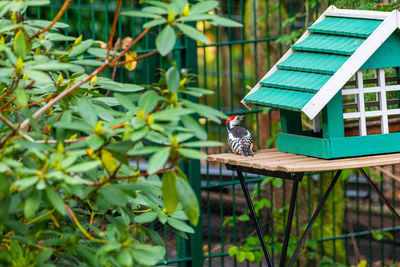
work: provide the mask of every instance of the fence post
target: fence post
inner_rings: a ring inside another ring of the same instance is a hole
[[[189,160],[188,165],[187,173],[189,178],[190,183],[197,198],[199,203],[200,215],[198,223],[196,227],[194,228],[195,232],[194,234],[190,236],[190,240],[189,244],[190,248],[190,253],[192,258],[191,262],[188,266],[197,267],[203,267],[203,253],[202,249],[203,245],[203,239],[201,197],[201,175],[200,160]],[[197,42],[191,39],[186,38],[185,65],[189,72],[198,75],[197,54]],[[197,81],[190,85],[193,86],[199,86]],[[191,99],[192,101],[195,99]]]

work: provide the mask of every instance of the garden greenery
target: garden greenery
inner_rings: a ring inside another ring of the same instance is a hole
[[[172,63],[158,83],[145,85],[120,83],[100,74],[109,67],[124,66],[129,70],[134,70],[137,61],[157,53],[167,57],[174,47],[176,39],[185,36],[200,42],[208,42],[207,37],[193,26],[197,21],[208,20],[214,25],[230,27],[241,26],[234,21],[208,13],[218,7],[218,2],[206,0],[190,4],[185,0],[147,1],[142,9],[124,12],[120,15],[147,18],[142,33],[133,33],[137,38],[123,50],[111,49],[122,0],[118,1],[107,47],[102,49],[98,41],[64,35],[62,30],[69,25],[57,22],[71,1],[66,1],[53,21],[30,20],[24,15],[30,7],[50,4],[48,0],[16,0],[12,1],[0,1],[0,245],[0,266],[43,266],[66,265],[93,266],[151,266],[162,260],[165,255],[163,240],[148,224],[157,221],[168,226],[184,237],[193,232],[191,225],[196,225],[199,219],[199,204],[187,178],[180,168],[182,159],[203,159],[206,155],[197,149],[201,147],[220,146],[219,142],[207,141],[207,134],[196,118],[202,117],[217,123],[226,116],[218,111],[198,103],[196,99],[213,92],[190,86],[194,77],[183,73]],[[132,47],[151,30],[157,35],[155,40],[156,50],[137,56]],[[137,163],[147,160],[146,169],[137,169]]]

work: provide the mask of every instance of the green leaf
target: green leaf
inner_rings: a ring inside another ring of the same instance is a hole
[[[157,121],[176,121],[180,119],[180,116],[189,115],[187,114],[191,114],[194,112],[192,110],[178,107],[179,108],[171,108],[165,109],[159,112],[154,113],[154,120]]]
[[[102,196],[109,202],[115,205],[120,206],[125,206],[127,203],[127,197],[117,186],[110,184],[109,185],[103,186],[99,191]]]
[[[167,22],[168,21],[164,18],[157,18],[159,19],[155,19],[150,21],[143,24],[143,28],[151,27],[155,27],[156,26],[161,25]]]
[[[155,173],[163,167],[166,163],[169,157],[170,153],[170,148],[168,147],[165,148],[157,152],[151,156],[148,162],[147,171],[149,174],[153,174]]]
[[[186,21],[184,22],[191,21],[195,21],[210,20],[217,16],[213,14],[189,14],[191,15],[185,17],[181,17],[176,21]]]
[[[138,156],[151,154],[159,151],[163,149],[162,147],[154,146],[144,146],[146,147],[138,148],[134,148],[128,151],[127,154],[131,156]]]
[[[103,62],[99,60],[89,59],[81,59],[77,60],[74,60],[70,62],[70,63],[79,65],[95,67],[99,67],[99,66],[103,65]]]
[[[20,29],[15,36],[14,41],[13,48],[14,52],[17,57],[21,57],[23,60],[26,57],[29,51],[28,50],[26,38],[24,31],[21,29]]]
[[[179,200],[177,191],[176,186],[176,181],[177,177],[174,171],[167,171],[163,173],[162,180],[162,187],[163,199],[164,205],[168,213],[168,214],[172,215],[174,212],[178,204]]]
[[[78,65],[68,63],[64,63],[56,61],[48,61],[50,62],[41,63],[33,65],[29,68],[32,70],[51,71],[68,71],[80,73],[82,73],[86,70],[84,68]]]
[[[121,105],[128,110],[132,110],[136,109],[136,107],[131,100],[124,95],[119,93],[115,93],[114,96],[115,98],[119,103]]]
[[[119,252],[116,257],[117,262],[121,264],[123,266],[133,266],[133,259],[131,254],[126,250],[123,250]]]
[[[40,71],[36,71],[31,69],[27,69],[29,70],[24,71],[24,75],[25,75],[30,79],[34,81],[39,84],[46,83],[46,84],[53,83],[53,81],[48,74]]]
[[[150,211],[148,211],[144,213],[137,216],[135,216],[134,222],[138,224],[143,224],[152,222],[157,219],[158,216],[157,213]]]
[[[230,256],[233,256],[237,254],[238,252],[239,251],[237,246],[233,246],[229,248],[229,252],[228,252]]]
[[[70,167],[65,170],[68,172],[77,173],[82,172],[86,172],[91,170],[97,167],[101,164],[100,161],[88,161],[90,162],[86,162],[75,165]]]
[[[104,139],[100,136],[98,135],[94,135],[87,139],[86,142],[89,148],[96,150],[101,147],[104,143]]]
[[[208,38],[202,33],[196,29],[194,27],[179,23],[177,26],[184,34],[191,38],[195,40],[206,44],[210,42]]]
[[[243,27],[243,25],[242,24],[230,19],[217,16],[215,16],[212,20],[212,24],[224,27]]]
[[[181,146],[186,147],[199,147],[197,148],[206,147],[218,147],[222,146],[222,143],[217,141],[192,141],[194,142],[189,142],[182,144],[181,145]]]
[[[93,42],[94,41],[90,39],[88,40],[82,41],[80,44],[72,48],[71,52],[69,53],[69,57],[75,57],[80,55],[84,53],[88,48],[92,46]]]
[[[183,124],[185,128],[192,130],[195,135],[198,139],[204,140],[207,139],[207,133],[202,125],[196,120],[190,116],[185,116],[181,117],[182,124]]]
[[[154,110],[160,98],[156,92],[152,90],[149,90],[140,97],[139,102],[139,108],[142,109],[145,114],[147,114]]]
[[[152,244],[156,245],[163,246],[163,240],[157,232],[152,229],[148,228],[145,228],[146,235],[149,237],[152,242]]]
[[[220,119],[218,118],[222,118],[227,119],[227,116],[221,112],[213,108],[208,106],[195,103],[187,100],[183,100],[184,105],[189,108],[195,111],[201,115],[217,123],[220,123]]]
[[[82,118],[83,119],[92,126],[96,126],[98,118],[94,107],[86,98],[82,97],[78,99],[78,106],[77,104],[78,111]]]
[[[184,179],[183,178],[178,176],[176,180],[176,190],[178,194],[179,200],[182,205],[182,207],[190,222],[195,226],[197,225],[200,213],[199,208],[199,206],[197,198],[192,189],[189,183]]]
[[[218,1],[202,1],[194,5],[190,8],[190,14],[193,14],[206,13],[218,7]]]
[[[53,189],[52,187],[47,187],[45,192],[47,197],[50,202],[54,207],[60,214],[65,215],[65,209],[63,200],[60,197]]]
[[[15,186],[20,189],[18,190],[23,190],[34,185],[39,179],[39,177],[35,176],[33,177],[28,177],[20,179],[14,182],[14,186]]]
[[[38,265],[43,263],[50,259],[51,255],[52,257],[53,251],[50,247],[49,249],[44,250],[38,254],[35,260],[35,264],[37,264]]]
[[[168,12],[165,8],[156,6],[147,6],[142,9],[143,12],[157,14],[168,14]]]
[[[140,86],[135,84],[121,83],[113,81],[110,79],[102,77],[98,77],[96,83],[96,85],[98,85],[102,87],[103,89],[112,91],[117,92],[135,92],[143,90],[144,88]]]
[[[126,16],[136,17],[143,18],[160,18],[162,17],[153,13],[146,12],[133,10],[129,10],[131,11],[125,11],[120,13],[121,15]]]
[[[11,76],[13,72],[13,69],[11,68],[2,67],[0,70],[0,78],[5,78]]]
[[[171,26],[167,25],[162,30],[157,36],[156,41],[156,46],[159,52],[162,56],[166,56],[173,48],[175,44],[176,40],[176,37],[174,29]]]
[[[15,91],[17,103],[21,106],[23,107],[27,106],[28,102],[28,96],[24,88],[18,87]]]
[[[40,205],[41,199],[41,192],[43,191],[35,190],[31,193],[31,194],[26,200],[24,204],[24,214],[26,218],[30,218],[35,214],[38,209]]]
[[[149,130],[149,128],[148,127],[144,127],[138,130],[136,130],[131,134],[130,139],[132,142],[136,142],[142,139],[148,134]]]
[[[140,264],[146,266],[152,266],[157,264],[157,262],[161,261],[164,257],[166,251],[164,247],[160,246],[153,246],[145,244],[137,243],[132,245],[132,248],[131,253],[135,261]]]
[[[173,93],[178,91],[179,87],[180,79],[180,75],[176,67],[172,67],[170,68],[169,68],[166,74],[167,85],[169,90]]]
[[[173,228],[177,230],[182,231],[184,232],[193,234],[194,232],[193,228],[188,225],[183,221],[176,219],[172,217],[168,217],[167,221],[168,225],[169,225]]]
[[[180,148],[179,149],[179,154],[180,154],[185,157],[193,159],[206,159],[207,157],[208,156],[204,153],[200,151],[192,149]]]

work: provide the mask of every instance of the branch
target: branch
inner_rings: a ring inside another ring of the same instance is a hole
[[[50,95],[45,98],[41,100],[31,103],[27,105],[29,107],[39,104],[43,102],[45,102],[53,97],[54,96]],[[23,107],[21,106],[18,106],[14,107],[6,109],[1,108],[1,112],[5,112],[15,110],[21,109]],[[6,105],[8,103],[7,101]],[[13,98],[12,100],[14,100]]]
[[[81,231],[84,235],[84,236],[94,242],[101,243],[108,243],[106,242],[108,241],[96,238],[95,238],[88,233],[82,226],[75,215],[75,214],[70,207],[66,204],[64,204],[65,209],[66,209],[72,218],[76,225]]]
[[[147,27],[131,44],[121,52],[121,54],[117,56],[117,57],[112,60],[112,63],[114,63],[116,62],[125,54],[137,43],[146,35],[151,28],[152,27]]]
[[[140,56],[138,56],[129,60],[121,62],[113,62],[109,64],[112,66],[118,66],[127,64],[131,62],[140,60],[148,57],[159,52],[158,51],[157,49],[147,53]]]
[[[114,16],[113,22],[109,38],[108,43],[106,58],[107,61],[109,58],[110,51],[112,46],[114,36],[117,22],[119,17],[120,9],[122,4],[122,0],[118,0],[117,6],[116,9]]]
[[[106,63],[105,63],[94,71],[84,79],[64,91],[54,98],[48,103],[38,110],[32,115],[32,118],[35,119],[37,118],[55,104],[73,91],[78,88],[83,84],[87,82],[97,75],[104,71],[104,70],[108,65],[107,61]],[[29,123],[29,119],[27,119],[21,124],[21,128],[25,128]]]
[[[6,118],[2,115],[0,115],[0,120],[6,124],[12,130],[12,134],[14,134],[16,133],[23,137],[25,139],[31,142],[35,141],[34,140],[34,139],[27,135],[21,132],[18,127],[13,124]],[[5,142],[7,140],[4,140],[4,144]]]
[[[110,177],[102,181],[94,182],[88,182],[85,184],[92,186],[101,186],[112,181],[113,180],[121,180],[134,179],[143,176],[143,177],[147,177],[151,175],[150,174],[146,172],[142,173],[140,173],[130,176],[126,176],[114,177],[110,176]],[[174,167],[172,164],[171,166],[161,169],[155,173],[153,174],[160,174],[168,170],[174,169],[172,168]]]
[[[27,43],[28,42],[32,40],[41,34],[49,30],[62,16],[69,5],[71,1],[72,0],[66,0],[63,5],[62,7],[56,16],[48,26],[40,30],[33,35],[27,39]]]

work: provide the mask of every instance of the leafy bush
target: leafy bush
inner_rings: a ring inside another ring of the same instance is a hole
[[[30,20],[23,16],[29,7],[48,4],[48,0],[28,1],[0,1],[0,185],[0,264],[10,266],[52,265],[125,266],[147,266],[156,264],[165,257],[163,242],[158,233],[148,227],[151,222],[158,221],[169,226],[181,236],[192,233],[199,218],[198,201],[185,175],[179,167],[183,158],[201,159],[206,156],[197,148],[209,146],[220,146],[218,142],[206,141],[207,133],[195,118],[204,117],[217,123],[225,116],[221,112],[197,103],[196,98],[213,92],[190,86],[194,76],[181,73],[173,63],[158,83],[149,85],[124,84],[100,75],[107,67],[122,66],[133,71],[137,61],[157,53],[166,56],[173,49],[176,39],[183,35],[201,42],[208,42],[207,37],[192,26],[192,22],[209,19],[214,25],[239,26],[236,22],[207,13],[218,6],[218,1],[202,1],[190,6],[186,0],[146,1],[147,6],[139,11],[127,11],[123,15],[151,18],[144,26],[144,31],[122,51],[112,49],[114,33],[122,1],[118,1],[114,21],[106,48],[101,48],[101,42],[63,35],[60,30],[69,25],[57,22],[71,1],[66,1],[53,21]],[[155,42],[157,50],[138,56],[130,49],[155,26],[159,29]],[[149,160],[146,169],[137,169],[135,162],[143,162],[145,157]],[[63,48],[64,41],[71,42]],[[90,68],[95,70],[88,74]]]

